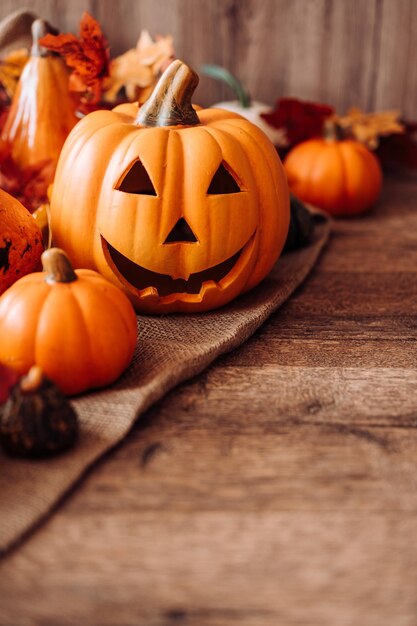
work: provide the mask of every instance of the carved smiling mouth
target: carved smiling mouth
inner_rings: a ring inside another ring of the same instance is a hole
[[[112,269],[131,286],[140,291],[149,288],[156,289],[160,297],[167,296],[176,293],[199,294],[203,287],[208,282],[220,283],[237,264],[244,251],[253,240],[253,235],[250,239],[239,251],[224,261],[210,268],[190,275],[188,280],[182,279],[174,279],[167,275],[151,271],[135,263],[121,253],[116,249],[101,235],[102,246],[104,253]]]

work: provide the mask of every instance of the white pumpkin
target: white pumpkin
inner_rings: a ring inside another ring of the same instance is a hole
[[[233,101],[225,101],[211,105],[211,108],[219,108],[228,110],[239,114],[244,117],[257,126],[265,133],[273,144],[277,146],[283,146],[287,143],[285,131],[282,129],[275,128],[266,122],[260,115],[264,113],[269,113],[273,110],[269,105],[256,101],[251,101],[250,106],[246,107],[242,106],[239,101],[235,100]]]

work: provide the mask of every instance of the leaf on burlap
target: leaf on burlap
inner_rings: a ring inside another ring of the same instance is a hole
[[[39,44],[62,55],[68,67],[73,70],[70,77],[70,90],[82,93],[82,98],[95,103],[101,98],[102,82],[109,74],[109,50],[108,43],[103,34],[99,23],[88,13],[84,12],[80,24],[80,33],[78,37],[70,33],[56,35],[48,34],[41,38]]]
[[[349,135],[362,143],[372,150],[377,149],[381,137],[404,133],[404,126],[400,121],[400,111],[385,111],[381,112],[365,113],[358,108],[351,108],[348,112],[346,116],[335,116],[336,123],[344,130],[345,134]]]
[[[174,58],[173,38],[169,35],[164,37],[157,36],[155,42],[147,31],[142,31],[136,46],[110,62],[110,73],[104,84],[105,96],[106,101],[114,101],[123,87],[129,100],[137,100],[144,102],[152,90],[158,77]]]

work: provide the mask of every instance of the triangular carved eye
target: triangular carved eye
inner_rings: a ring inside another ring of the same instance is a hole
[[[209,195],[216,194],[226,194],[237,193],[241,191],[240,187],[233,176],[226,168],[222,162],[213,177],[207,192]]]
[[[152,182],[143,164],[138,160],[136,160],[122,180],[117,189],[126,193],[156,196],[157,194]]]

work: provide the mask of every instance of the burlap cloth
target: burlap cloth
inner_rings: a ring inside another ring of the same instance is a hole
[[[74,484],[100,456],[121,441],[141,414],[177,384],[201,372],[218,356],[242,344],[290,295],[305,278],[315,263],[328,237],[330,223],[321,216],[316,216],[313,238],[307,247],[283,255],[265,281],[256,288],[220,310],[198,315],[180,315],[156,317],[138,316],[138,345],[132,364],[121,380],[110,388],[81,396],[73,401],[80,419],[81,433],[79,444],[67,453],[47,460],[35,461],[13,459],[0,453],[0,554],[4,554],[8,549],[21,540],[45,518]]]

